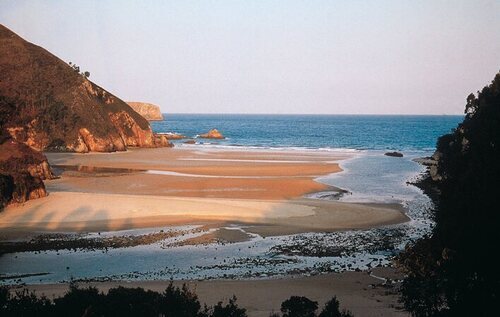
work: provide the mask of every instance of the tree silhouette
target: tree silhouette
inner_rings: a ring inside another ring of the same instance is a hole
[[[500,296],[500,277],[497,264],[492,258],[500,241],[498,230],[500,226],[500,215],[498,201],[500,194],[500,72],[489,85],[483,88],[476,96],[472,94],[467,97],[464,119],[452,133],[438,138],[436,156],[438,160],[438,168],[439,180],[431,182],[439,194],[435,202],[434,215],[436,223],[431,237],[426,237],[407,249],[399,260],[408,275],[402,286],[402,298],[406,308],[415,316],[491,316],[497,313],[497,303]]]

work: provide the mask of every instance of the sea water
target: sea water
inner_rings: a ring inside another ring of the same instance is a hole
[[[379,203],[397,203],[403,205],[410,221],[403,224],[372,229],[327,233],[309,233],[265,238],[255,235],[249,241],[231,244],[217,244],[169,247],[165,241],[137,247],[89,251],[66,251],[28,252],[7,254],[0,257],[0,273],[7,275],[44,274],[3,280],[1,284],[18,283],[51,283],[71,280],[106,280],[110,279],[133,280],[236,278],[257,278],[295,274],[307,275],[328,272],[370,268],[379,265],[387,265],[392,257],[403,249],[406,244],[430,232],[433,224],[429,213],[433,203],[417,188],[408,184],[425,169],[413,161],[414,158],[431,155],[438,137],[451,131],[464,117],[458,116],[336,116],[302,115],[211,115],[165,114],[165,121],[151,122],[155,132],[174,132],[193,137],[216,127],[228,138],[224,140],[198,140],[197,145],[187,145],[177,140],[178,146],[185,147],[293,150],[348,151],[352,158],[340,161],[342,172],[320,177],[317,181],[342,188],[348,191],[340,200],[350,202]],[[136,230],[126,234],[139,234],[177,229],[166,227]],[[404,152],[404,158],[387,157],[384,152],[394,150]],[[325,247],[341,250],[341,254],[322,254]],[[88,233],[92,238],[96,233]]]
[[[464,116],[385,115],[247,115],[225,114],[164,114],[164,120],[151,122],[154,132],[174,132],[182,134],[188,137],[195,137],[214,128],[218,129],[227,138],[223,140],[202,140],[198,139],[198,143],[220,146],[239,146],[264,148],[334,149],[421,151],[433,151],[438,137],[451,131],[462,120]]]

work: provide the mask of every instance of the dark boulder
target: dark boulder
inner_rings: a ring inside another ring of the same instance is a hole
[[[399,152],[395,152],[395,151],[393,152],[388,152],[384,154],[384,155],[392,157],[403,157],[403,154]]]

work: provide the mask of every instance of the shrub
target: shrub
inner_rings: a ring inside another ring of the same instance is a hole
[[[286,300],[281,304],[281,312],[283,313],[283,317],[314,317],[315,313],[318,308],[318,303],[305,297],[293,296]]]

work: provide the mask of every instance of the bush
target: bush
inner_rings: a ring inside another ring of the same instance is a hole
[[[110,289],[106,297],[106,306],[104,310],[104,316],[143,316],[145,317],[150,316],[159,316],[159,305],[161,298],[161,294],[149,290],[147,291],[142,288],[127,288],[119,286],[119,287]]]
[[[316,311],[318,307],[318,302],[312,301],[305,297],[293,296],[286,300],[281,304],[281,312],[283,313],[283,317],[314,317]]]
[[[80,288],[75,284],[71,282],[69,291],[62,297],[54,299],[54,303],[56,307],[56,312],[57,316],[99,316],[105,311],[104,306],[106,296],[100,292],[94,287]]]
[[[246,317],[246,309],[241,308],[240,309],[236,303],[237,299],[234,295],[230,300],[229,298],[229,303],[224,306],[222,306],[222,302],[218,302],[218,304],[214,306],[213,311],[211,315],[211,317]]]
[[[160,312],[167,317],[173,316],[184,317],[194,317],[199,315],[201,306],[199,301],[197,295],[189,290],[185,284],[181,288],[173,286],[172,281],[162,295],[161,300],[159,307]]]
[[[2,292],[0,301],[4,301],[3,307],[0,307],[1,316],[10,317],[38,316],[42,317],[47,316],[52,316],[53,306],[51,301],[44,296],[38,297],[34,292],[30,292],[24,288],[24,290],[15,292],[15,296],[10,296],[7,289],[7,295],[5,294],[5,290],[0,291]]]
[[[340,304],[336,297],[334,296],[333,298],[326,303],[322,311],[319,315],[318,317],[352,317],[352,316],[351,312],[344,310],[340,311]]]
[[[246,309],[238,307],[235,295],[224,305],[222,300],[212,307],[206,306],[202,309],[196,293],[191,292],[184,284],[181,289],[170,283],[164,292],[160,293],[142,288],[129,288],[121,287],[111,288],[106,295],[94,287],[80,288],[76,283],[71,283],[68,291],[61,297],[56,298],[52,301],[44,296],[39,297],[34,293],[27,290],[17,291],[12,295],[7,287],[0,287],[0,317],[12,317],[35,316],[39,317],[68,316],[83,316],[87,317],[96,316],[128,316],[155,317],[159,316],[168,317],[247,317]],[[292,296],[281,304],[282,317],[315,317],[318,306],[317,302],[312,301],[305,297]],[[344,311],[339,313],[339,302],[334,296],[325,306],[319,317],[352,317],[351,313]],[[279,317],[279,313],[273,313],[271,317]]]

